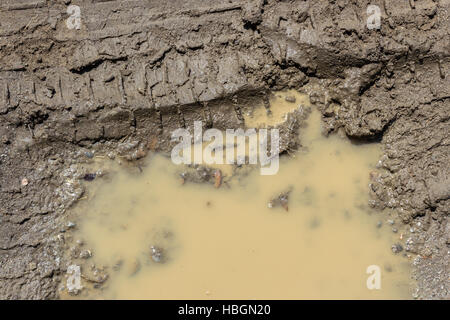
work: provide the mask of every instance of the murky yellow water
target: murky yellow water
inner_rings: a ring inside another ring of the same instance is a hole
[[[301,106],[308,106],[310,105],[308,96],[304,94],[300,94],[298,91],[290,89],[285,91],[277,92],[271,95],[269,99],[270,106],[269,107],[269,113],[263,102],[251,108],[244,108],[243,116],[246,126],[250,128],[256,128],[270,126],[274,126],[286,120],[286,115]]]
[[[125,170],[112,161],[102,165],[110,168],[111,173],[109,179],[93,181],[89,193],[89,198],[76,207],[81,217],[75,239],[83,239],[85,248],[91,249],[93,254],[87,263],[107,267],[109,278],[102,289],[84,290],[79,297],[86,298],[149,299],[242,299],[389,298],[407,298],[409,281],[408,262],[403,258],[395,255],[389,250],[395,238],[387,227],[376,228],[377,221],[386,219],[381,214],[373,212],[367,207],[369,176],[380,156],[379,146],[375,144],[357,146],[337,136],[326,138],[320,134],[320,114],[314,110],[310,117],[308,128],[301,135],[302,143],[309,150],[297,153],[295,158],[281,157],[279,172],[272,176],[262,176],[256,168],[248,170],[247,174],[230,179],[227,185],[216,188],[210,184],[181,183],[180,168],[161,155],[150,155],[142,172]],[[368,276],[366,270],[372,264],[381,268],[381,290],[368,290],[366,283]],[[289,201],[279,206],[272,199],[290,190]],[[151,246],[163,249],[160,263],[153,260]]]

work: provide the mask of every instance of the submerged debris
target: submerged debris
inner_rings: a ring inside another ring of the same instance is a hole
[[[91,257],[92,257],[92,252],[89,250],[83,250],[82,252],[81,250],[79,257],[83,259],[87,259]]]
[[[308,186],[306,186],[299,196],[299,200],[301,201],[303,205],[307,206],[311,206],[316,200],[315,194],[316,194],[315,190]],[[347,211],[343,212],[348,219],[350,216],[349,212]]]
[[[295,103],[296,102],[296,98],[293,96],[286,96],[285,99],[285,101],[292,103]]]
[[[155,246],[151,246],[151,257],[154,262],[161,263],[163,259],[163,250],[160,248]]]
[[[124,260],[119,258],[113,265],[112,268],[113,270],[118,271],[121,269],[124,263]]]
[[[393,253],[398,253],[404,250],[403,249],[403,248],[401,244],[397,243],[398,244],[393,244],[391,250],[392,248]]]
[[[71,221],[70,221],[69,222],[68,221],[66,225],[68,229],[73,228],[77,225],[73,222]]]
[[[200,183],[206,183],[213,184],[215,188],[218,188],[224,183],[223,178],[223,174],[221,170],[202,166],[196,166],[189,168],[179,174],[182,179],[182,184],[187,182]]]
[[[102,284],[106,281],[109,277],[108,273],[107,273],[102,269],[95,267],[93,267],[92,270],[92,274],[84,274],[84,273],[80,276],[84,279],[89,282],[97,284],[97,285]]]
[[[95,173],[88,173],[84,175],[83,179],[86,181],[93,181],[96,177],[97,174]]]
[[[132,264],[131,269],[129,273],[130,276],[134,276],[135,275],[139,272],[141,268],[141,264],[139,260],[137,258]]]
[[[319,227],[321,223],[320,224],[320,220],[316,217],[315,217],[311,220],[310,224],[310,228],[313,229],[315,229]]]
[[[267,207],[272,208],[279,206],[283,207],[287,212],[288,210],[288,208],[289,196],[292,191],[293,187],[289,187],[287,191],[281,193],[276,197],[270,200]]]

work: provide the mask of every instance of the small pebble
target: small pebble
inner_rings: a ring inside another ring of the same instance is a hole
[[[151,247],[151,256],[153,261],[156,262],[161,262],[162,256],[162,250],[156,247],[152,246]]]
[[[104,81],[105,83],[110,82],[115,79],[115,76],[114,75],[110,75],[106,77],[105,77]]]
[[[80,253],[79,257],[83,259],[87,259],[91,257],[92,257],[92,252],[89,250],[84,250]]]
[[[94,153],[89,151],[86,151],[85,154],[86,157],[90,159],[92,159],[94,157]]]
[[[77,225],[73,222],[69,221],[66,226],[68,227],[66,228],[73,228]]]
[[[292,103],[295,103],[296,102],[296,98],[293,96],[286,96],[285,99],[285,101]]]
[[[27,178],[23,178],[21,181],[21,185],[23,186],[27,186],[28,184],[29,183]]]
[[[376,226],[378,227],[376,228],[381,228],[382,226],[382,222],[380,221],[378,221]]]
[[[96,175],[96,173],[88,173],[84,175],[83,179],[86,181],[93,181],[95,179]]]
[[[392,244],[391,250],[392,248],[393,253],[398,253],[402,251],[403,251],[403,247],[398,243],[393,245]]]

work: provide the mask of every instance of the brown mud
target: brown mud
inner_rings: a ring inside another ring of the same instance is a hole
[[[70,263],[63,255],[65,232],[74,226],[68,221],[67,211],[83,194],[89,179],[84,165],[98,155],[122,158],[136,166],[149,150],[167,152],[171,148],[170,133],[178,127],[192,127],[193,121],[202,120],[205,126],[221,129],[242,127],[244,107],[267,100],[269,91],[291,88],[306,92],[321,112],[326,134],[344,134],[358,144],[375,140],[382,143],[383,153],[378,165],[386,170],[370,184],[371,206],[378,209],[391,208],[396,214],[394,225],[407,225],[408,232],[402,235],[401,244],[413,267],[413,277],[418,283],[412,297],[423,299],[449,299],[449,262],[450,228],[447,222],[450,205],[449,159],[450,43],[449,0],[310,1],[240,0],[223,1],[203,0],[176,1],[40,0],[1,0],[0,5],[0,227],[0,299],[40,299],[57,298],[57,287]],[[289,118],[283,136],[282,152],[301,148],[294,137],[300,126]],[[366,9],[369,4],[379,5],[382,15],[380,30],[368,30]],[[81,7],[81,29],[68,29],[65,23],[69,3]]]

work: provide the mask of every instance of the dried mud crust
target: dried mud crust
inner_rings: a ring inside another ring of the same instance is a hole
[[[412,260],[417,287],[412,296],[425,299],[449,299],[449,260],[450,230],[447,222],[450,205],[449,161],[450,53],[450,0],[384,1],[217,1],[191,0],[187,1],[29,0],[3,0],[0,5],[0,227],[0,299],[40,299],[57,297],[57,286],[69,263],[63,258],[64,236],[67,227],[66,210],[83,195],[83,164],[94,154],[126,155],[131,161],[143,157],[148,149],[170,150],[170,132],[177,127],[190,127],[194,120],[203,120],[206,127],[235,128],[243,125],[240,107],[272,90],[295,87],[305,90],[322,112],[327,134],[341,132],[358,142],[381,141],[385,151],[378,165],[386,169],[383,174],[374,177],[370,189],[373,207],[394,209],[398,216],[395,223],[409,225],[401,243]],[[366,26],[366,9],[369,4],[379,5],[382,13],[381,30],[368,30]],[[65,23],[68,4],[80,5],[82,25],[80,30],[69,30]]]

